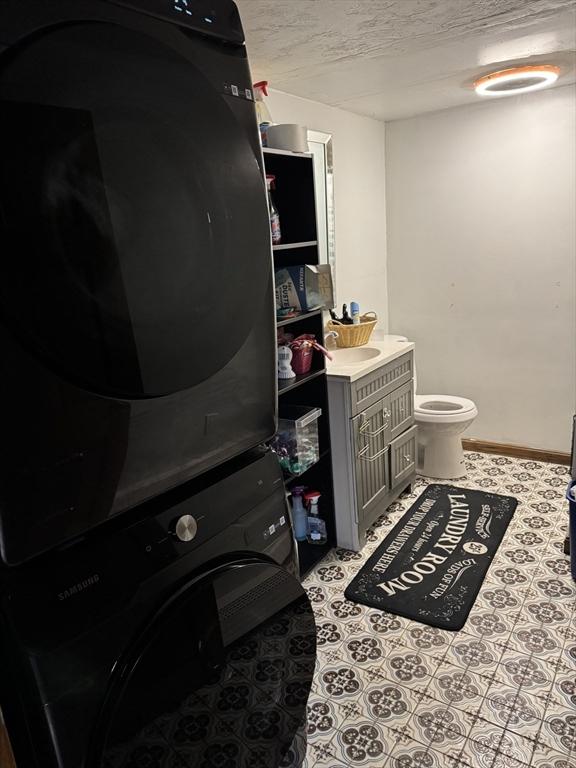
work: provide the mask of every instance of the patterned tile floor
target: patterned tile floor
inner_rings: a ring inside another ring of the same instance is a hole
[[[376,521],[362,554],[333,549],[304,582],[315,610],[318,630],[318,657],[315,680],[309,703],[307,768],[489,768],[576,768],[576,590],[562,546],[567,528],[567,506],[564,495],[568,479],[567,467],[477,453],[466,453],[467,476],[453,484],[516,496],[520,503],[496,555],[463,630],[450,633],[344,600],[343,592],[348,582],[430,481],[419,477],[413,488]]]

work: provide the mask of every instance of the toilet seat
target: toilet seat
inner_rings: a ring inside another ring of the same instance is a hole
[[[460,397],[448,395],[415,395],[414,400],[414,413],[418,421],[425,422],[455,422],[468,420],[474,418],[477,414],[477,409],[475,403],[468,399]]]

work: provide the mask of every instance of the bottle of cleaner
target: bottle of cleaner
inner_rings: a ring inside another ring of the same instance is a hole
[[[321,494],[316,491],[311,491],[303,495],[308,507],[307,527],[308,527],[307,541],[312,544],[322,545],[327,543],[327,533],[326,522],[319,517],[319,501]]]
[[[307,538],[307,516],[303,501],[303,496],[306,489],[305,486],[297,486],[292,489],[292,515],[294,530],[294,534],[297,541],[305,541]]]
[[[275,204],[272,192],[275,187],[275,175],[266,175],[266,179],[268,195],[270,223],[272,240],[272,245],[277,245],[281,243],[282,236],[281,235],[280,219],[278,211]]]
[[[258,122],[260,130],[262,147],[267,147],[267,129],[272,123],[272,117],[264,99],[268,96],[268,81],[261,81],[253,85],[254,97]]]

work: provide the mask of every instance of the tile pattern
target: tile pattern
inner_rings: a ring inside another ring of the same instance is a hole
[[[153,693],[158,700],[153,702],[162,713],[150,717],[150,701],[144,701],[143,713],[148,714],[148,723],[133,735],[134,722],[125,710],[117,721],[117,727],[99,765],[103,768],[266,768],[280,764],[279,768],[293,768],[302,764],[306,751],[306,706],[311,678],[314,672],[316,645],[314,624],[304,597],[228,646],[220,664],[202,676],[202,684],[186,697],[168,706],[166,697]],[[320,699],[315,705],[310,698],[310,726],[320,736],[338,724],[332,719],[333,709]],[[198,670],[193,661],[181,665],[179,674],[185,684],[193,677],[198,684]],[[123,726],[125,738],[121,738],[119,724]],[[127,698],[132,703],[136,700],[133,695]]]
[[[485,454],[466,452],[467,475],[454,484],[518,497],[520,504],[493,561],[464,628],[458,632],[448,632],[350,602],[344,598],[344,588],[430,481],[422,477],[374,523],[362,554],[335,549],[309,574],[304,583],[315,611],[318,630],[318,658],[309,709],[306,768],[562,768],[576,768],[576,586],[570,576],[569,562],[562,550],[567,528],[567,507],[563,494],[568,481],[567,467]]]

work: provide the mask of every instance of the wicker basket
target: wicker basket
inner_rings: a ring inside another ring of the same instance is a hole
[[[367,344],[377,323],[377,315],[373,312],[368,312],[360,317],[360,324],[343,324],[338,321],[329,320],[326,327],[329,332],[332,331],[337,333],[336,341],[337,347],[342,348],[357,347]]]

